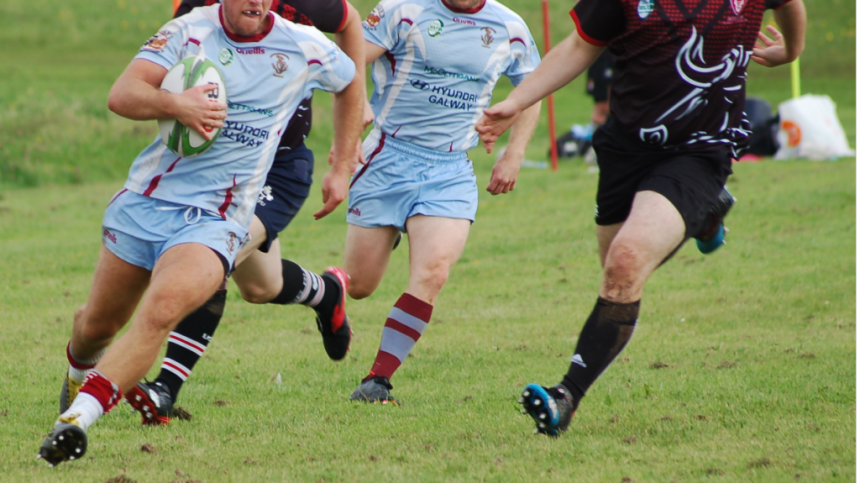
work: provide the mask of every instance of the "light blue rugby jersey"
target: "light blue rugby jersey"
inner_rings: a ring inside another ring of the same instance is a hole
[[[525,23],[516,13],[494,0],[487,0],[481,7],[468,11],[459,11],[441,0],[382,0],[363,23],[365,40],[389,50],[373,63],[372,76],[375,86],[370,101],[375,117],[375,126],[385,134],[426,148],[443,151],[465,151],[477,145],[478,139],[474,126],[485,108],[489,106],[496,83],[503,73],[516,85],[539,65],[540,59],[534,41]]]
[[[210,149],[197,157],[183,159],[167,149],[159,137],[139,154],[131,167],[125,188],[136,193],[184,205],[198,207],[244,226],[250,224],[258,194],[274,159],[281,134],[302,99],[309,97],[313,89],[339,92],[349,84],[355,75],[355,65],[335,44],[314,28],[292,23],[272,13],[272,30],[248,39],[229,34],[222,27],[219,4],[197,9],[168,23],[142,47],[135,59],[145,59],[168,69],[185,56],[197,54],[199,47],[217,65],[225,81],[228,101],[227,117],[220,136]]]

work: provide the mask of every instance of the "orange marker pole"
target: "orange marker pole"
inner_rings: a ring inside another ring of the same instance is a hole
[[[173,13],[175,14],[181,3],[181,0],[173,0]]]
[[[550,147],[551,166],[553,171],[557,171],[558,167],[558,155],[556,142],[555,129],[554,103],[552,93],[547,98]],[[548,0],[542,0],[544,31],[544,45],[545,49],[544,56],[551,50],[550,34],[549,11]]]

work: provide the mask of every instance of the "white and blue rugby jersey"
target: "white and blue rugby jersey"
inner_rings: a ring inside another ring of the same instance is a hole
[[[375,86],[370,102],[375,116],[375,124],[383,133],[426,148],[443,151],[465,151],[477,145],[478,139],[474,126],[491,100],[494,86],[503,73],[516,85],[537,66],[540,60],[534,41],[525,23],[517,14],[494,0],[486,0],[482,6],[466,11],[455,8],[443,0],[382,0],[363,23],[366,40],[387,50],[372,66],[372,76]]]
[[[301,101],[310,96],[313,89],[340,92],[351,82],[355,73],[355,64],[327,38],[315,28],[294,24],[271,13],[272,27],[268,32],[252,37],[240,37],[226,31],[222,25],[220,4],[197,9],[168,23],[142,47],[135,59],[145,59],[168,69],[185,56],[198,54],[200,48],[218,66],[225,81],[228,103],[227,116],[220,136],[209,150],[194,158],[182,158],[168,150],[159,137],[138,155],[131,168],[125,188],[143,195],[206,210],[243,226],[250,224],[258,194],[273,161],[281,134]]]

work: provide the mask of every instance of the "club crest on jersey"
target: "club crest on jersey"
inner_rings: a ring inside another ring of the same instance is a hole
[[[370,13],[366,19],[365,23],[368,27],[373,28],[377,27],[384,16],[384,10],[381,5],[377,5]]]
[[[481,30],[485,33],[480,37],[484,48],[489,48],[491,44],[492,44],[494,40],[494,36],[493,36],[496,32],[493,28],[489,27],[482,27]]]
[[[274,77],[284,77],[281,75],[286,72],[288,68],[288,64],[285,62],[290,58],[286,55],[281,53],[277,53],[270,56],[270,57],[275,59],[274,63],[271,64],[275,72]]]
[[[218,60],[223,64],[221,65],[227,66],[231,64],[233,60],[233,53],[231,49],[227,48],[223,48],[219,51]]]
[[[740,15],[746,3],[746,0],[729,0],[730,5],[732,9],[732,10],[736,16]]]
[[[237,235],[233,232],[228,232],[228,237],[226,243],[228,253],[232,254],[233,252],[236,248],[237,241],[238,239]]]
[[[174,32],[167,29],[165,29],[158,32],[147,40],[142,47],[141,50],[144,50],[156,52],[161,51],[167,44],[169,40],[172,36]]]
[[[438,19],[436,19],[429,24],[427,32],[430,37],[436,37],[441,35],[444,25],[442,21]]]
[[[647,18],[654,9],[654,0],[640,0],[639,5],[638,3],[637,13],[641,20]],[[729,0],[730,2],[735,0]]]

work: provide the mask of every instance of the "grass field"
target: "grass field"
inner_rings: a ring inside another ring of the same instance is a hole
[[[407,249],[396,250],[386,279],[373,297],[348,306],[356,334],[351,354],[339,364],[325,358],[311,312],[302,307],[255,306],[242,302],[232,285],[225,320],[178,402],[195,416],[165,428],[146,428],[122,405],[93,426],[87,459],[51,469],[35,459],[37,448],[54,418],[73,312],[86,298],[99,245],[101,215],[108,199],[120,186],[133,156],[155,136],[155,123],[131,123],[106,111],[106,91],[140,45],[169,15],[169,2],[144,0],[0,2],[0,246],[0,480],[17,482],[374,481],[460,481],[717,482],[854,481],[856,469],[856,223],[856,160],[767,162],[737,165],[728,185],[739,201],[728,219],[730,244],[710,257],[701,256],[691,243],[648,282],[636,336],[618,361],[590,391],[567,434],[555,441],[533,435],[531,419],[519,414],[516,398],[525,383],[555,384],[566,370],[579,331],[595,300],[600,274],[592,215],[597,176],[577,161],[563,162],[558,173],[524,168],[516,191],[502,198],[481,194],[479,214],[462,260],[454,269],[427,332],[393,382],[402,407],[354,404],[346,400],[373,360],[384,318],[407,282]],[[855,146],[855,4],[848,0],[807,0],[810,22],[802,91],[833,96],[851,145]],[[345,208],[316,223],[310,215],[320,203],[317,191],[282,237],[283,254],[315,271],[342,262]],[[748,91],[776,104],[790,96],[788,69],[752,68]],[[559,126],[588,122],[590,107],[580,79],[556,96]],[[327,97],[320,97],[310,144],[323,160],[331,135]],[[569,32],[568,3],[552,2],[555,42]],[[540,36],[538,1],[512,0],[506,3],[521,12]],[[488,182],[493,158],[476,149],[471,153],[481,188]],[[527,156],[546,160],[547,135],[541,126]],[[354,2],[365,13],[372,1]],[[502,84],[497,100],[510,88]]]
[[[144,428],[122,405],[91,429],[90,459],[49,469],[33,457],[54,416],[72,311],[85,300],[97,251],[100,216],[117,183],[39,190],[6,191],[0,206],[0,305],[2,312],[0,422],[0,472],[7,481],[103,481],[121,474],[138,481],[523,481],[537,476],[546,481],[644,482],[693,481],[851,481],[855,470],[855,166],[853,160],[830,163],[788,162],[738,165],[730,186],[740,202],[730,216],[730,244],[707,258],[688,245],[648,283],[638,331],[631,345],[586,398],[570,432],[557,442],[533,435],[531,420],[519,414],[516,403],[519,389],[527,382],[555,383],[564,373],[578,330],[594,301],[599,275],[591,215],[595,175],[568,163],[554,176],[542,170],[526,170],[516,191],[508,197],[482,196],[480,213],[462,261],[456,266],[424,338],[393,380],[403,407],[360,405],[346,400],[373,360],[383,319],[406,283],[406,250],[396,250],[388,277],[374,296],[348,306],[357,336],[348,360],[335,364],[326,359],[309,311],[301,307],[252,306],[241,302],[232,287],[224,323],[179,401],[195,418],[163,429]],[[342,208],[331,218],[315,223],[305,211],[284,234],[284,254],[313,269],[341,261],[344,229]],[[490,178],[486,164],[477,173],[482,185]],[[154,446],[156,453],[140,452],[144,443]]]

